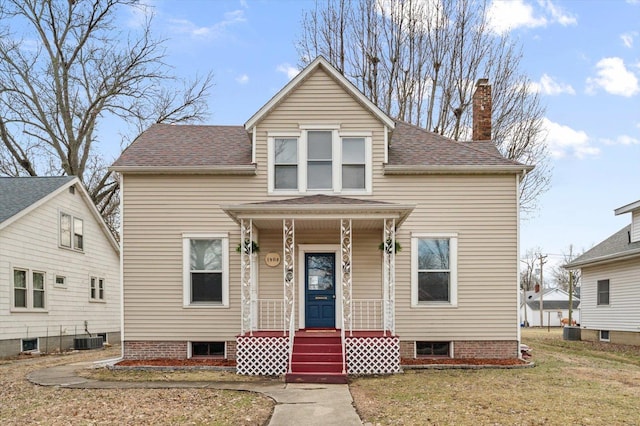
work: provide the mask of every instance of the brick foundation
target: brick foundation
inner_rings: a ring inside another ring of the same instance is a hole
[[[187,359],[187,342],[159,341],[124,341],[124,359],[151,359],[158,358],[181,359]]]
[[[517,341],[452,341],[453,351],[453,358],[497,358],[502,359],[515,358],[519,358],[519,349]],[[403,358],[415,358],[415,341],[400,341],[400,356]]]
[[[180,359],[186,359],[188,354],[188,342],[182,341],[175,342],[173,341],[124,341],[124,359],[155,359],[159,358]],[[236,359],[236,341],[226,341],[226,353],[227,359]]]
[[[519,349],[517,341],[454,341],[453,346],[454,358],[519,358]]]

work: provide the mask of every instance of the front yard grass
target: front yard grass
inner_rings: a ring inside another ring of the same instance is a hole
[[[414,370],[398,375],[354,379],[350,386],[357,410],[363,421],[375,424],[414,425],[490,424],[497,425],[640,425],[640,348],[577,342],[562,341],[562,330],[524,329],[522,341],[533,348],[534,368],[507,370],[484,369],[480,370]]]

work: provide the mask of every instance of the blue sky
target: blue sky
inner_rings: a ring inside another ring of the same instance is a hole
[[[630,222],[630,215],[614,216],[613,209],[640,199],[640,0],[505,0],[492,2],[491,9],[494,32],[510,32],[523,46],[523,70],[535,84],[547,109],[545,121],[548,147],[552,155],[552,188],[541,198],[539,211],[522,221],[521,252],[535,247],[550,255],[552,261],[572,245],[579,251],[590,248]],[[313,6],[313,2],[298,0],[214,0],[145,0],[154,10],[154,31],[167,39],[167,61],[178,75],[191,76],[213,70],[216,82],[210,100],[210,124],[242,124],[297,72],[298,57],[294,43],[301,33],[302,11]],[[130,13],[127,24],[136,25],[137,13]],[[102,141],[102,146],[109,151],[108,141]]]

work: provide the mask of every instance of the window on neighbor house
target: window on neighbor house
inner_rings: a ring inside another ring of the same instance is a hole
[[[58,286],[62,287],[66,286],[66,277],[62,276],[56,276],[55,279],[55,285]]]
[[[21,346],[21,348],[22,352],[26,352],[37,351],[38,349],[38,340],[37,338],[34,338],[30,339],[22,339]]]
[[[610,283],[608,279],[606,280],[597,280],[597,305],[609,305],[610,295]]]
[[[191,342],[191,351],[192,357],[225,357],[225,342]]]
[[[600,330],[599,335],[599,340],[602,341],[610,341],[610,332],[607,330]]]
[[[371,137],[351,132],[340,132],[337,127],[329,129],[325,125],[323,129],[305,129],[298,132],[291,132],[269,136],[269,190],[284,193],[331,192],[335,193],[348,192],[360,193],[370,191],[371,173]]]
[[[450,346],[449,342],[438,342],[420,341],[416,341],[416,357],[450,356]]]
[[[412,301],[414,306],[424,304],[438,304],[457,305],[457,237],[441,235],[413,235],[412,240]]]
[[[13,308],[34,309],[42,309],[46,308],[46,293],[45,272],[33,271],[26,269],[13,269]]]
[[[83,220],[66,213],[62,212],[60,214],[60,223],[59,227],[60,231],[60,239],[59,243],[61,247],[69,248],[80,251],[84,251],[84,237]]]
[[[90,301],[104,301],[105,289],[105,279],[97,277],[90,277]]]
[[[228,305],[228,237],[184,237],[185,286],[184,291],[184,306],[195,306],[202,305],[207,306]]]

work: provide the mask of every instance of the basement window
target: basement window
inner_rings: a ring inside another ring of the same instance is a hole
[[[610,340],[610,334],[608,330],[600,330],[599,335],[599,339],[600,341],[609,342]]]
[[[191,353],[192,357],[218,357],[223,358],[225,355],[225,342],[191,342]]]
[[[38,341],[37,337],[32,339],[22,339],[22,343],[21,348],[22,346],[22,352],[28,352],[37,351],[38,349]]]
[[[416,341],[416,357],[450,357],[450,342],[438,342],[420,341]]]

